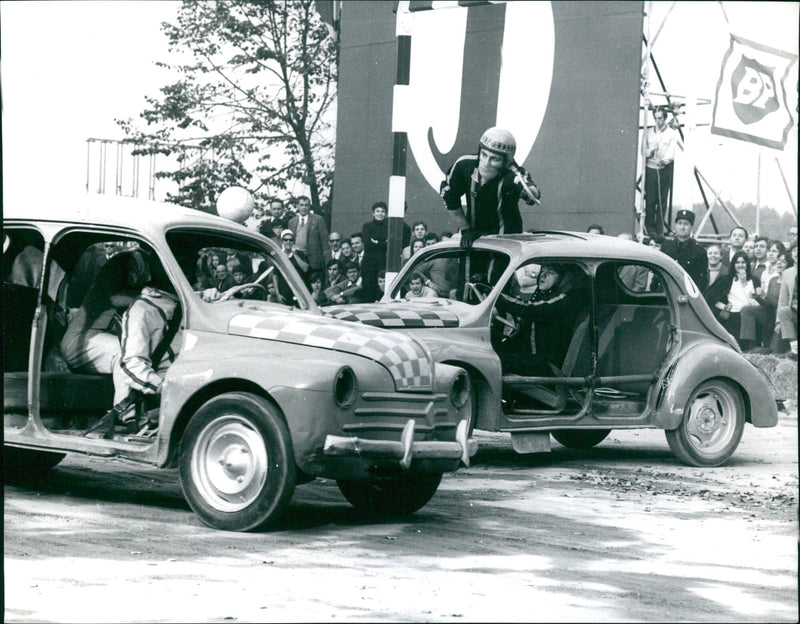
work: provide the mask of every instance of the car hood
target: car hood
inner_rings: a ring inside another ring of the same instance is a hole
[[[228,330],[230,334],[334,350],[353,354],[374,360],[384,366],[393,377],[397,390],[430,389],[433,384],[432,359],[427,349],[410,335],[350,323],[306,312],[273,312],[257,313],[253,311],[236,313],[229,321]]]
[[[357,304],[345,306],[330,306],[322,309],[324,314],[337,319],[385,328],[455,328],[460,326],[460,318],[458,306],[452,305],[443,305],[438,299],[427,303],[393,302],[370,304]]]

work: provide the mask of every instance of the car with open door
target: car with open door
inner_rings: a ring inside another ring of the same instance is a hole
[[[467,428],[472,408],[471,384],[463,368],[434,362],[428,347],[409,334],[359,326],[322,315],[294,268],[276,245],[261,235],[224,218],[168,204],[103,196],[85,196],[53,202],[38,200],[4,205],[3,310],[4,420],[4,470],[6,477],[46,471],[71,452],[110,460],[123,459],[163,468],[178,467],[182,489],[191,507],[208,526],[228,530],[249,530],[272,524],[288,504],[296,484],[320,477],[335,479],[345,497],[358,508],[374,514],[410,513],[424,506],[435,493],[443,474],[468,464],[477,447]],[[116,253],[135,249],[142,253],[178,301],[179,347],[158,395],[150,400],[144,432],[120,428],[113,421],[100,432],[93,429],[113,405],[114,386],[111,374],[88,374],[69,368],[60,351],[61,339],[104,263]],[[220,264],[236,268],[248,277],[210,298],[210,280],[228,278]]]
[[[425,341],[438,361],[466,368],[476,397],[470,427],[510,433],[517,452],[550,451],[550,436],[569,448],[589,448],[603,441],[613,429],[657,428],[664,429],[670,448],[683,463],[696,466],[717,466],[727,461],[738,447],[746,422],[760,428],[777,425],[777,406],[767,378],[743,356],[736,342],[716,320],[691,278],[675,261],[659,251],[637,243],[599,235],[568,232],[537,232],[524,234],[480,237],[469,250],[461,247],[457,238],[422,249],[403,267],[379,303],[322,308],[331,317],[379,327],[402,328]],[[550,273],[553,268],[570,279],[572,291],[581,295],[570,316],[556,319],[569,324],[565,333],[552,335],[554,325],[535,320],[528,323],[513,311],[534,311],[544,300],[538,276]],[[559,353],[557,361],[547,361],[543,353],[529,356],[543,365],[520,371],[518,354],[521,348],[532,354],[549,340]],[[420,281],[437,296],[416,297]]]

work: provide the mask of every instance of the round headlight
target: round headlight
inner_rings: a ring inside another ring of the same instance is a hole
[[[338,372],[334,381],[333,395],[336,403],[340,408],[345,409],[351,406],[355,401],[357,394],[357,382],[355,372],[348,366],[344,366]]]
[[[470,397],[471,391],[471,384],[468,375],[464,372],[460,372],[454,380],[451,389],[451,400],[454,406],[459,409],[463,407],[466,404]]]

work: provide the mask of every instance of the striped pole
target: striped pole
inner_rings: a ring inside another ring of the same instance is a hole
[[[393,93],[392,116],[393,147],[392,172],[389,182],[387,260],[385,285],[387,290],[402,266],[402,258],[406,189],[406,167],[408,147],[407,132],[397,130],[401,125],[401,109],[399,105],[403,90],[409,86],[411,49],[411,27],[413,16],[409,10],[409,0],[398,1],[396,29],[397,46],[396,79]]]

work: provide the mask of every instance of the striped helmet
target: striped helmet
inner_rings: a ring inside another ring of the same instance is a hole
[[[506,166],[513,160],[516,148],[516,142],[514,137],[511,132],[505,129],[497,127],[491,127],[484,132],[480,140],[480,147],[492,152],[503,156],[506,158],[505,162]]]

